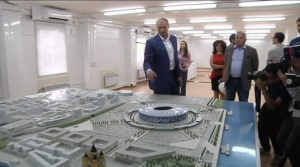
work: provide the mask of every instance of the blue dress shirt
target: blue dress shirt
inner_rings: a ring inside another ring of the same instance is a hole
[[[242,76],[241,72],[242,74],[242,67],[244,55],[244,52],[246,48],[246,45],[244,45],[241,49],[239,48],[235,45],[234,48],[234,52],[232,57],[231,68],[231,76],[234,77],[240,77]]]

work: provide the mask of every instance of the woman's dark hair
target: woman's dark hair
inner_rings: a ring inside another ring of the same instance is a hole
[[[184,42],[186,47],[185,46],[183,57],[188,57],[188,46],[186,41],[182,41],[181,43]],[[180,50],[181,52],[181,48],[180,46]]]
[[[216,40],[213,44],[213,52],[211,53],[216,54],[217,52],[216,48],[218,44],[221,44],[223,54],[224,54],[227,47],[226,43],[222,40]]]

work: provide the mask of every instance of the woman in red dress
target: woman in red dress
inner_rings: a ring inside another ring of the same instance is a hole
[[[226,43],[222,40],[218,40],[213,43],[213,53],[211,56],[210,60],[210,64],[213,69],[210,77],[211,81],[212,89],[214,93],[214,98],[225,100],[225,96],[224,94],[220,92],[218,87],[223,76],[223,70],[225,66],[225,57]]]

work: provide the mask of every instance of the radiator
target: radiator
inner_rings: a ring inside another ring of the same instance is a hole
[[[56,90],[66,88],[68,88],[68,83],[57,83],[55,84],[45,85],[44,90],[45,88],[45,92]]]
[[[117,85],[119,81],[119,75],[115,73],[108,73],[104,75],[104,86],[105,88]]]
[[[49,92],[50,91],[54,89],[60,88],[64,88],[65,86],[68,87],[69,80],[68,76],[62,75],[57,76],[53,75],[54,76],[39,77],[37,81],[38,91],[43,88],[44,88],[46,92],[46,88]]]
[[[143,69],[138,69],[137,71],[137,75],[138,79],[141,79],[146,77],[145,73]]]

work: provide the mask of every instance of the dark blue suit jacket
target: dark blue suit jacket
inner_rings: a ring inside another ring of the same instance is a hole
[[[290,41],[289,46],[294,46],[292,45],[300,44],[300,37],[296,37],[298,38],[294,38],[294,39]]]
[[[170,35],[170,40],[172,44],[174,50],[175,68],[175,75],[170,75],[170,62],[167,50],[160,36],[157,34],[156,36],[147,40],[145,49],[144,58],[144,70],[146,73],[148,69],[151,69],[156,73],[157,77],[156,77],[154,82],[150,81],[149,82],[150,89],[151,89],[158,92],[169,92],[171,88],[170,84],[174,84],[175,81],[178,86],[179,90],[179,86],[178,77],[182,75],[181,74],[179,66],[178,56],[177,45],[177,39],[174,35]]]

